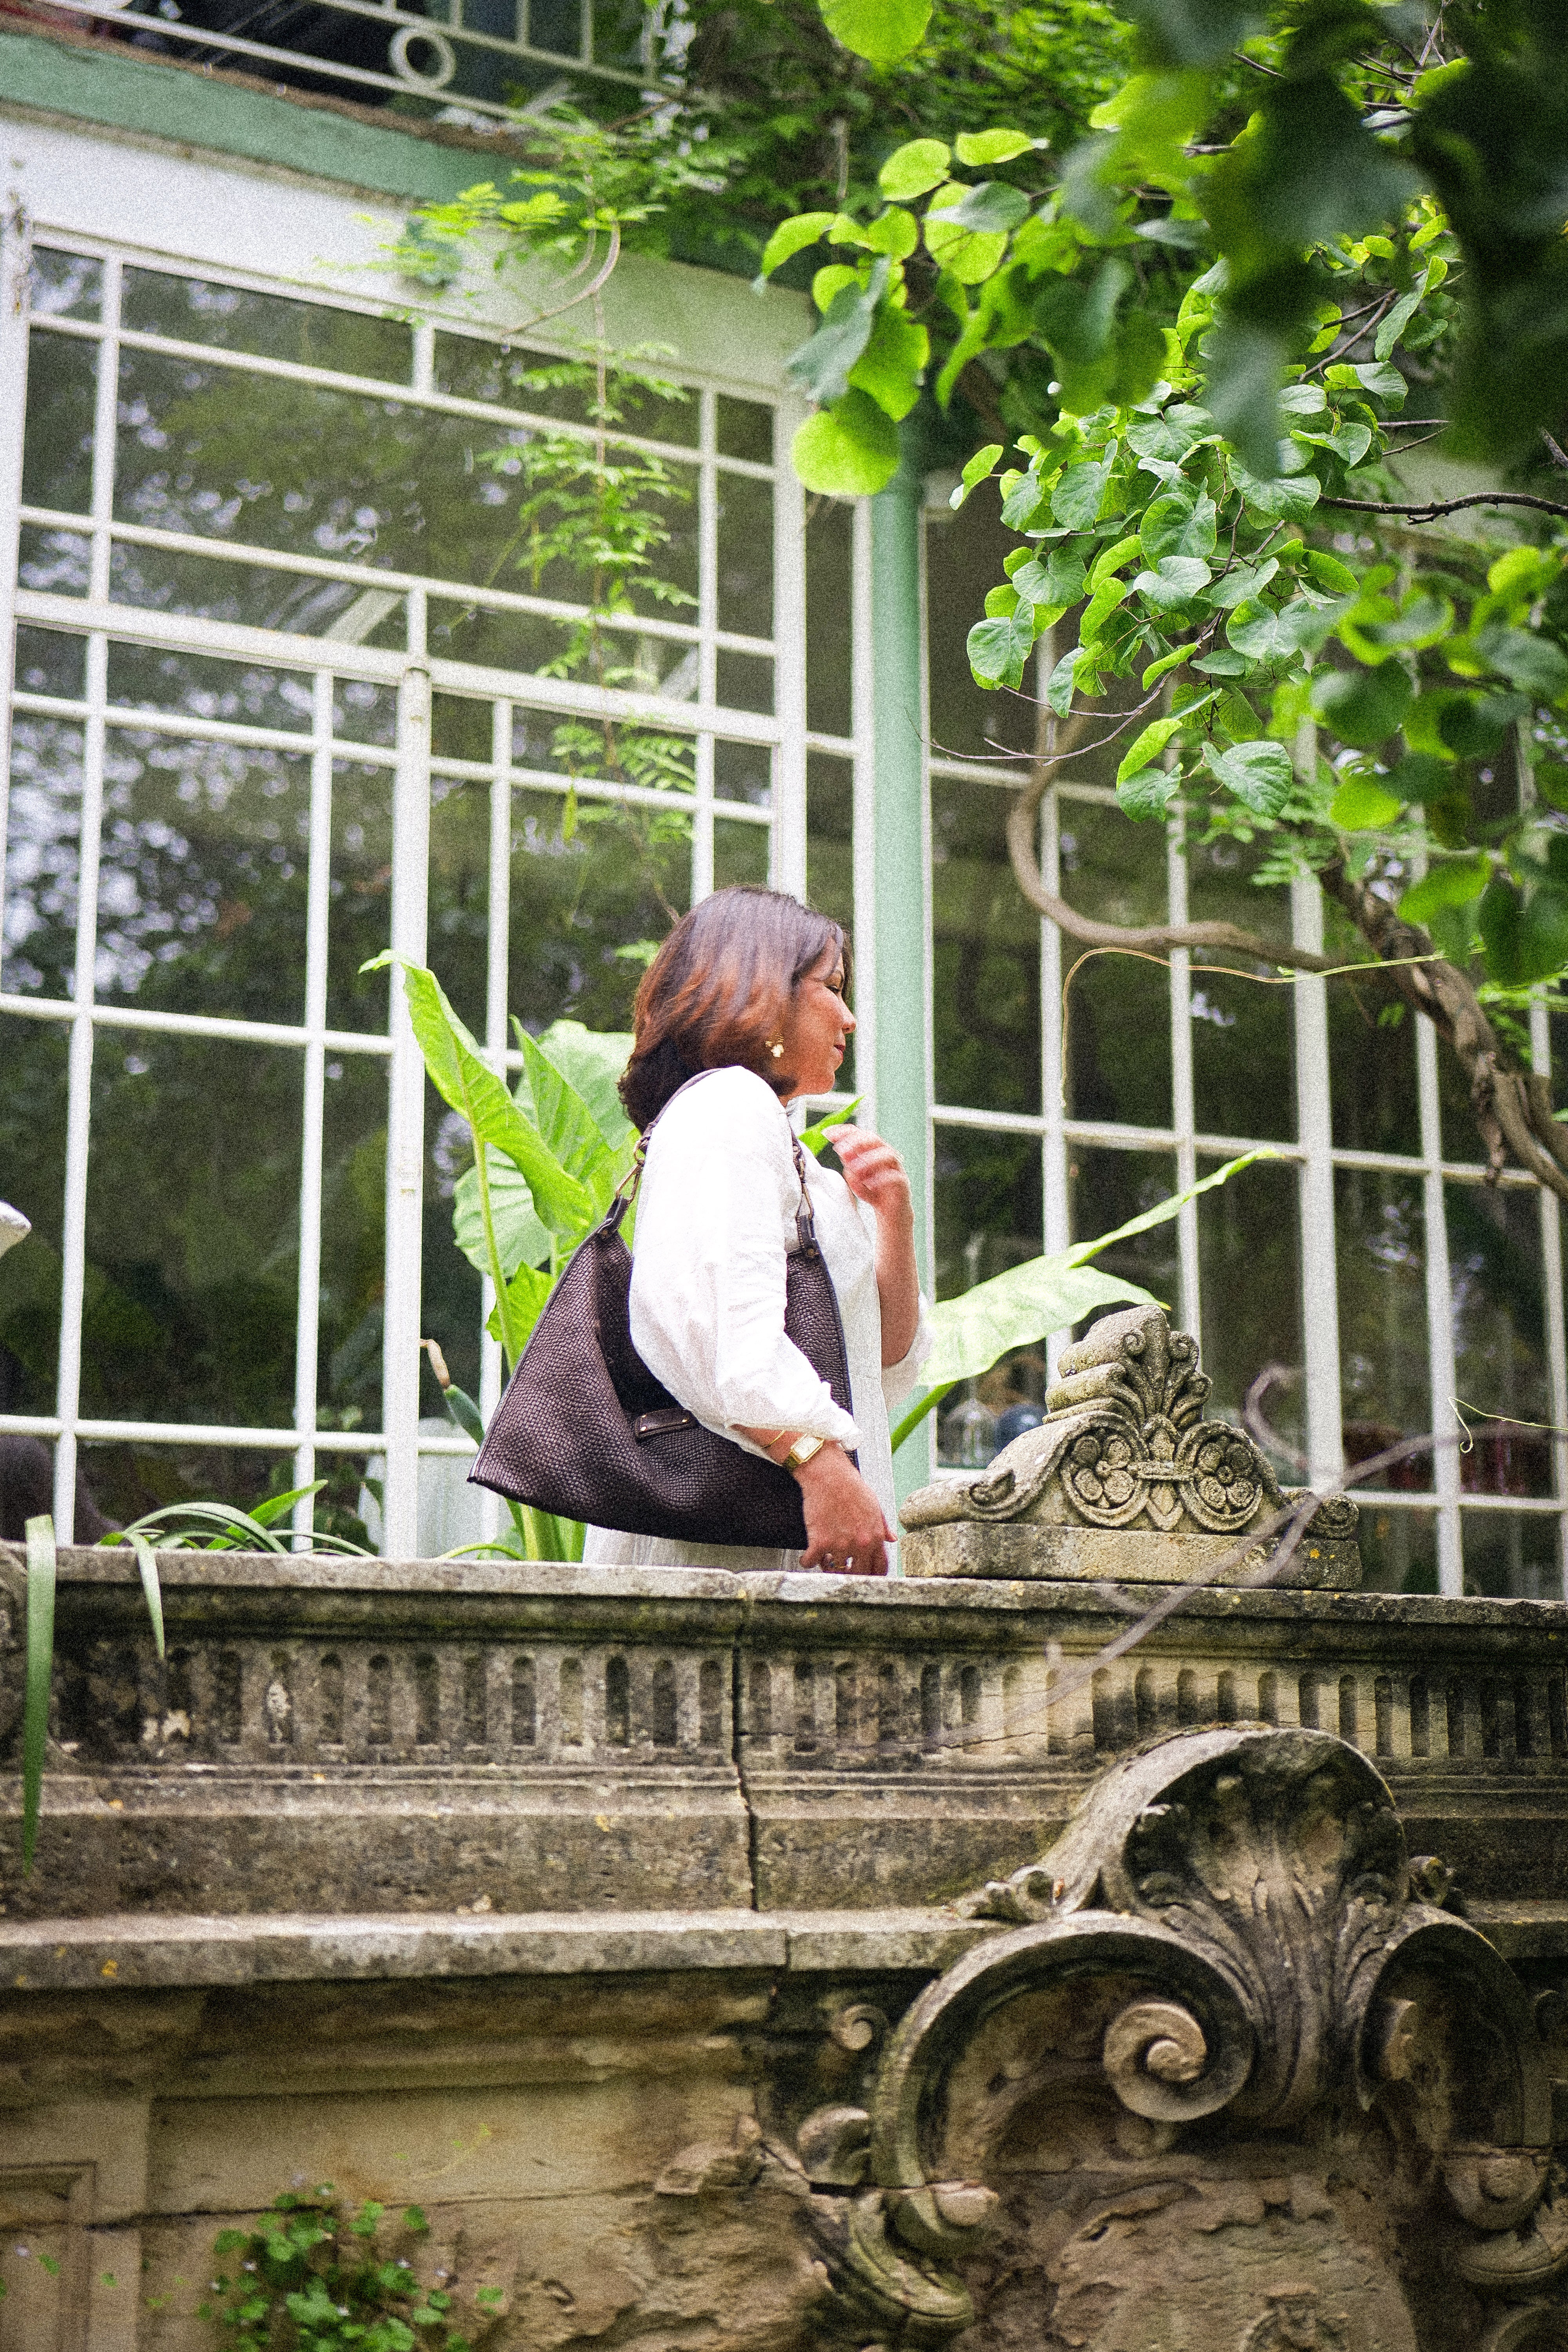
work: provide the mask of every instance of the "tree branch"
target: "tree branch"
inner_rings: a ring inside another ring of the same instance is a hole
[[[1402,516],[1418,522],[1427,522],[1465,509],[1481,506],[1518,506],[1541,510],[1556,516],[1568,517],[1568,505],[1521,493],[1501,493],[1494,494],[1473,494],[1449,500],[1417,504],[1405,504],[1323,497],[1318,501],[1321,506],[1369,513]]]

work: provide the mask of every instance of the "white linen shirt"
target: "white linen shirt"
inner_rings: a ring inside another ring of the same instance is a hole
[[[786,1255],[798,1246],[795,1216],[800,1192],[787,1115],[773,1090],[752,1071],[733,1066],[709,1074],[672,1100],[651,1134],[636,1213],[629,1318],[632,1341],[651,1371],[701,1423],[756,1454],[737,1425],[788,1430],[836,1439],[858,1453],[860,1471],[896,1525],[889,1410],[909,1393],[931,1344],[923,1298],[912,1347],[898,1364],[883,1367],[880,1304],[874,1261],[875,1216],[838,1175],[805,1154],[806,1181],[817,1237],[837,1295],[844,1330],[853,1417],[836,1403],[826,1382],[785,1333]],[[584,1563],[611,1566],[700,1565],[744,1570],[795,1568],[800,1555],[746,1547],[705,1546],[590,1528],[585,1540]]]

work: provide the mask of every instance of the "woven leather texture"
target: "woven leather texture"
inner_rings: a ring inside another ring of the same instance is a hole
[[[469,1479],[519,1501],[591,1525],[693,1543],[801,1550],[807,1541],[800,1491],[794,1475],[699,1424],[638,1441],[631,1427],[635,1415],[678,1403],[637,1356],[628,1331],[632,1257],[618,1232],[623,1208],[619,1202],[573,1256],[541,1315],[480,1449]],[[787,1258],[785,1332],[827,1383],[837,1404],[852,1411],[842,1325],[829,1271],[814,1240]]]

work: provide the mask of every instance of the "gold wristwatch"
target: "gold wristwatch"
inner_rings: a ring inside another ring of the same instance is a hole
[[[821,1451],[827,1441],[819,1436],[803,1433],[796,1435],[780,1465],[789,1472],[796,1471]]]

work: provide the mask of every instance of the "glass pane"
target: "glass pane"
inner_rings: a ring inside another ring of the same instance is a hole
[[[718,537],[718,617],[720,628],[763,639],[773,635],[773,488],[769,481],[721,470],[717,475]]]
[[[324,1072],[320,1332],[317,1374],[317,1425],[345,1430],[382,1427],[385,1172],[388,1066],[383,1058],[351,1055],[327,1057]],[[317,1473],[350,1488],[346,1500],[352,1508],[360,1480],[359,1466],[333,1467],[338,1457],[321,1454]]]
[[[1501,1416],[1504,1422],[1550,1423],[1552,1419],[1547,1360],[1540,1197],[1537,1192],[1451,1183],[1444,1188],[1449,1255],[1458,1409],[1471,1429],[1472,1442],[1461,1454],[1461,1478],[1465,1490],[1545,1497],[1552,1493],[1552,1438],[1545,1427],[1507,1427],[1485,1416]]]
[[[345,1030],[385,1033],[389,982],[386,971],[362,975],[361,965],[388,946],[391,878],[391,809],[394,780],[392,771],[340,761],[333,768],[327,1008],[327,1026]]]
[[[396,742],[396,689],[360,680],[340,678],[334,682],[331,718],[333,732],[341,739],[391,747]]]
[[[1233,1138],[1292,1139],[1296,1132],[1292,991],[1269,966],[1240,966],[1258,977],[1234,976],[1206,969],[1194,971],[1192,982],[1192,1043],[1197,1131]],[[1250,878],[1263,853],[1256,846],[1224,839],[1188,848],[1189,916],[1192,921],[1228,920],[1269,937],[1289,938],[1288,893],[1254,887]],[[1215,957],[1199,953],[1194,963],[1210,966]]]
[[[742,885],[766,886],[769,880],[770,831],[766,826],[744,824],[716,819],[713,829],[714,885],[716,888]]]
[[[11,992],[68,997],[73,989],[80,845],[83,736],[79,725],[18,712],[13,719],[9,812],[5,840],[5,893],[0,986]]]
[[[387,591],[365,592],[348,582],[326,581],[233,561],[220,554],[210,559],[116,541],[110,549],[110,593],[114,602],[324,639],[365,643],[402,649],[406,635],[405,601],[400,593]],[[367,616],[375,616],[380,625],[361,628]]]
[[[107,737],[95,984],[98,1000],[195,1013],[297,1023],[304,1018],[310,781],[309,761],[283,753],[112,728]]]
[[[86,595],[89,583],[91,543],[86,537],[24,523],[19,535],[17,579],[22,586],[63,595]]]
[[[530,45],[552,54],[574,58],[579,54],[582,29],[580,0],[529,0],[528,19]]]
[[[412,330],[406,322],[150,270],[127,268],[123,276],[122,319],[126,329],[398,383],[407,383],[412,365]]]
[[[965,647],[968,631],[983,614],[986,593],[1004,580],[1004,558],[1022,542],[1002,526],[994,496],[983,489],[955,515],[943,508],[927,512],[927,585],[931,746],[934,756],[974,757],[989,754],[998,743],[1010,749],[1033,749],[1037,713],[1033,701],[1021,695],[979,688],[972,679]]]
[[[421,1332],[435,1338],[442,1349],[454,1382],[477,1397],[480,1379],[481,1278],[458,1247],[453,1234],[453,1202],[458,1181],[473,1161],[471,1137],[467,1123],[426,1088],[426,1155],[421,1284]],[[452,1426],[426,1356],[421,1362],[421,1413],[439,1420],[443,1433]]]
[[[86,641],[82,635],[47,630],[21,623],[16,632],[15,679],[18,690],[77,699],[84,697]]]
[[[189,652],[142,646],[111,642],[108,656],[108,699],[114,705],[174,711],[282,730],[308,732],[312,725],[312,682],[309,675],[217,659]]]
[[[769,660],[719,648],[716,657],[716,699],[721,707],[772,715],[773,708],[773,664]]]
[[[853,807],[853,768],[848,761],[813,752],[807,759],[807,898],[810,904],[839,924],[854,942]],[[854,1092],[855,1043],[851,1035],[838,1076],[840,1090]],[[851,1003],[855,993],[852,973]]]
[[[592,366],[441,331],[436,335],[435,380],[438,389],[453,395],[549,418],[584,422],[589,420],[594,386]],[[697,398],[679,386],[641,384],[617,378],[614,398],[620,424],[628,431],[653,440],[695,447],[699,439],[700,406]]]
[[[5,1073],[0,1091],[0,1166],[5,1198],[32,1221],[32,1234],[0,1258],[0,1412],[47,1414],[55,1411],[59,1314],[68,1071],[68,1031],[56,1024],[0,1017],[0,1066]]]
[[[648,31],[647,16],[641,0],[592,0],[593,51],[596,63],[632,71],[644,64]]]
[[[487,995],[490,805],[492,786],[488,782],[435,778],[431,786],[427,959],[460,1016],[481,1039],[485,1032]]]
[[[1363,1589],[1377,1591],[1436,1594],[1438,1590],[1436,1513],[1406,1508],[1381,1508],[1364,1502],[1360,1507],[1358,1538],[1363,1567]]]
[[[1562,1601],[1563,1591],[1557,1522],[1554,1514],[1467,1511],[1461,1514],[1465,1592],[1497,1598],[1522,1598]]]
[[[1397,1002],[1388,985],[1342,979],[1328,982],[1326,995],[1330,1040],[1332,1139],[1336,1148],[1416,1155],[1422,1150],[1415,1044],[1417,1017]],[[1364,950],[1358,935],[1341,910],[1324,896],[1325,951],[1338,962],[1360,961]]]
[[[721,455],[771,465],[773,457],[773,411],[771,405],[720,394],[716,404],[716,446]]]
[[[22,497],[24,503],[85,513],[90,507],[98,343],[39,331],[29,337]]]
[[[1040,1107],[1040,952],[1038,919],[1016,887],[1005,841],[1010,793],[986,785],[933,778],[931,784],[934,1056],[936,1099],[955,1106],[1037,1113]]]
[[[1167,1199],[1175,1188],[1174,1154],[1160,1151],[1126,1151],[1074,1144],[1069,1146],[1068,1202],[1070,1233],[1076,1242],[1111,1231]],[[1179,1285],[1176,1228],[1173,1221],[1107,1249],[1093,1261],[1100,1270],[1142,1286],[1166,1304],[1173,1324],[1178,1320]],[[1080,1328],[1096,1320],[1104,1310],[1097,1310]]]
[[[547,792],[518,791],[513,801],[509,1010],[535,1032],[565,1014],[598,1030],[630,1031],[632,1002],[644,968],[690,898],[690,811],[678,803],[668,809],[579,803],[575,831],[568,837],[562,797]]]
[[[938,1126],[935,1139],[936,1286],[939,1298],[953,1297],[1041,1252],[1041,1154],[1037,1139]],[[939,1409],[935,1430],[938,1464],[972,1469],[984,1465],[1006,1437],[997,1425],[1003,1414],[1021,1403],[1043,1401],[1046,1370],[1044,1346],[1012,1350],[979,1380],[964,1383]]]
[[[293,1415],[302,1054],[185,1036],[112,1032],[97,1037],[92,1087],[93,1120],[88,1183],[81,1402],[89,1416],[279,1426]]]
[[[538,615],[432,598],[429,604],[428,642],[432,655],[477,666],[528,673],[540,673],[565,652],[574,635],[570,625]]]
[[[101,299],[102,265],[100,260],[35,244],[33,247],[28,304],[34,316],[65,316],[93,320],[99,316]]]
[[[1065,1052],[1068,1111],[1073,1118],[1160,1127],[1172,1123],[1169,982],[1163,970],[1131,956],[1096,956],[1073,967],[1081,951],[1063,939],[1063,975],[1072,974],[1067,992]],[[1078,910],[1099,920],[1131,925],[1165,922],[1168,912],[1164,834],[1159,825],[1130,823],[1117,807],[1064,796],[1058,801],[1062,892]]]
[[[1214,1385],[1205,1410],[1213,1417],[1240,1422],[1248,1391],[1267,1368],[1278,1367],[1286,1376],[1269,1385],[1265,1416],[1280,1439],[1274,1466],[1285,1479],[1304,1477],[1304,1402],[1300,1381],[1291,1376],[1303,1362],[1297,1170],[1285,1163],[1258,1163],[1239,1172],[1197,1202],[1202,1322],[1201,1362]],[[1213,1163],[1199,1162],[1199,1176],[1212,1172]]]
[[[1347,1464],[1354,1467],[1405,1438],[1427,1433],[1431,1426],[1426,1337],[1425,1226],[1420,1181],[1384,1171],[1336,1170],[1334,1185],[1343,1442]],[[1403,1491],[1430,1491],[1432,1457],[1419,1453],[1377,1475],[1373,1483]]]
[[[79,1452],[82,1474],[94,1506],[114,1524],[122,1525],[155,1508],[177,1502],[215,1500],[249,1509],[270,1496],[288,1491],[293,1485],[293,1456],[243,1446],[165,1444],[138,1440],[131,1443],[86,1442]],[[322,1463],[322,1475],[330,1475],[328,1464]],[[352,1526],[342,1529],[353,1537]]]
[[[815,731],[847,737],[852,732],[852,558],[853,509],[847,502],[821,498],[807,499],[805,540],[807,726]]]
[[[767,746],[716,740],[714,744],[714,793],[718,799],[749,803],[759,808],[769,808],[772,798],[772,750]]]

